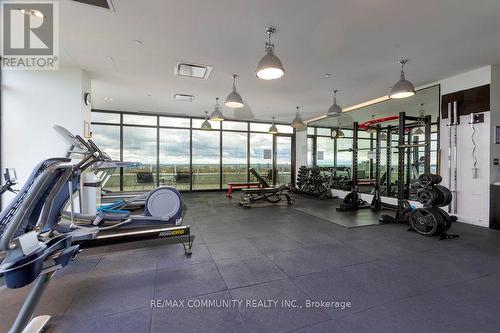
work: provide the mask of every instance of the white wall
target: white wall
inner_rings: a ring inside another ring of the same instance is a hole
[[[90,90],[90,80],[87,74],[80,69],[74,68],[61,68],[57,71],[2,71],[2,126],[1,130],[2,160],[2,171],[7,167],[16,168],[20,184],[24,183],[35,165],[44,159],[52,157],[63,157],[67,147],[52,128],[54,124],[62,125],[74,133],[83,135],[84,121],[90,121],[90,106],[85,106],[83,99],[83,93]],[[12,198],[4,194],[3,203],[8,202]]]
[[[490,173],[490,112],[485,112],[484,123],[475,125],[476,131],[474,137],[476,144],[476,151],[475,155],[477,159],[478,177],[474,179],[472,175],[473,160],[471,135],[470,116],[460,116],[460,123],[457,127],[458,138],[457,147],[457,193],[456,197],[457,203],[457,216],[460,221],[482,226],[489,226],[489,195]],[[487,66],[440,81],[442,95],[484,85],[491,83],[491,66]],[[441,173],[444,185],[448,187],[449,171],[448,166],[449,128],[447,124],[450,119],[443,119],[440,123],[441,133],[440,137],[441,159]]]

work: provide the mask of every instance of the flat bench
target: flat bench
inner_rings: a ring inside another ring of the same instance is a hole
[[[232,192],[236,189],[241,189],[258,188],[262,188],[262,184],[258,182],[252,182],[248,183],[229,183],[228,186],[228,190],[226,195],[228,198],[232,198]]]

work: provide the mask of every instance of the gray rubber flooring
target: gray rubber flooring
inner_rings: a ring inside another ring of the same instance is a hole
[[[360,209],[356,211],[345,211],[343,212],[337,211],[337,207],[339,207],[342,200],[338,199],[319,200],[311,198],[303,198],[301,197],[293,207],[293,208],[302,212],[324,220],[328,222],[334,223],[347,228],[351,228],[362,227],[372,225],[379,225],[379,219],[380,215],[386,214],[394,216],[394,212],[386,211],[375,212],[369,209]]]
[[[164,245],[161,240],[148,241],[88,249],[74,262],[54,278],[41,301],[38,313],[54,315],[49,332],[176,332],[398,332],[500,332],[500,232],[458,223],[451,228],[462,238],[442,241],[408,232],[405,225],[379,225],[348,229],[285,206],[245,209],[236,208],[239,192],[231,202],[221,193],[184,194],[188,207],[185,222],[192,225],[197,237],[191,258],[185,258],[180,244]],[[0,287],[0,332],[6,332],[28,289],[10,290]],[[151,307],[151,300],[189,300],[194,304],[213,304],[217,301],[241,301],[243,306],[219,308],[213,307]],[[313,308],[304,306],[308,300],[340,301],[351,302],[351,307],[343,309],[333,307]],[[290,306],[262,307],[245,306],[247,300],[287,300]],[[307,204],[307,199],[297,197],[297,207]]]

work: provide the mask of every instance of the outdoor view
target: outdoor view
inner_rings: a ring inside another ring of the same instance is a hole
[[[202,119],[192,119],[192,126],[190,118],[161,117],[123,114],[123,124],[120,126],[120,114],[93,112],[92,139],[107,153],[114,159],[120,160],[120,127],[122,128],[122,161],[141,162],[140,166],[123,168],[123,190],[128,191],[152,189],[158,185],[174,186],[180,190],[201,190],[227,188],[229,182],[245,182],[249,180],[248,168],[253,167],[271,184],[287,184],[291,182],[291,127],[282,125],[278,127],[283,136],[276,136],[266,133],[270,124],[225,121],[221,124],[211,121],[212,131],[200,130]],[[120,190],[120,170],[110,170],[104,188],[113,191]],[[276,169],[273,176],[273,158],[274,156]],[[273,150],[273,140],[275,140],[276,153]]]

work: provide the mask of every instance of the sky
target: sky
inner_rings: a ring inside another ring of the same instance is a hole
[[[123,126],[123,161],[139,161],[144,164],[156,164],[156,128]],[[160,128],[160,152],[160,164],[189,164],[189,129],[172,129]],[[220,131],[193,130],[192,134],[193,164],[220,164]],[[223,132],[222,145],[223,145],[222,158],[223,164],[247,164],[247,132]],[[120,155],[119,138],[119,126],[97,125],[93,124],[92,129],[93,135],[92,139],[107,153],[114,159],[119,159]],[[272,149],[272,135],[265,133],[250,133],[250,156],[251,164],[266,164],[273,162],[264,158],[264,149]],[[278,137],[277,141],[278,163],[291,164],[291,137]]]

